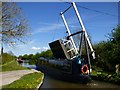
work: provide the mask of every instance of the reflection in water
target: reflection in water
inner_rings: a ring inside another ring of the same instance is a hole
[[[49,76],[46,74],[45,73],[45,77],[42,85],[40,88],[120,88],[120,86],[114,84],[108,83],[97,81],[91,80],[93,81],[87,84],[82,84],[73,82],[69,82],[57,79],[54,78]],[[36,65],[29,65],[29,63],[23,63],[22,66],[28,67],[34,69],[36,69]]]
[[[55,79],[50,77],[46,75],[45,76],[44,81],[42,86],[40,87],[43,88],[120,88],[120,86],[114,84],[102,82],[91,80],[93,81],[87,84],[83,84],[71,82],[68,82],[60,80]]]
[[[36,65],[31,65],[30,66],[29,61],[24,61],[21,65],[25,67],[32,68],[32,69],[36,69]]]

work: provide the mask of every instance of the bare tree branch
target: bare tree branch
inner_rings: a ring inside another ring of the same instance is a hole
[[[2,34],[2,42],[5,44],[7,44],[12,41],[19,41],[23,43],[22,38],[23,37],[25,36],[28,30],[28,23],[26,19],[26,18],[23,17],[21,11],[21,9],[17,7],[16,3],[10,2],[5,2],[3,3],[2,4],[2,31],[0,31],[0,34]]]
[[[26,19],[22,13],[21,9],[17,7],[16,3],[10,2],[2,2],[4,3],[0,3],[0,17],[1,15],[0,20],[0,24],[2,31],[0,31],[0,35],[2,43],[4,43],[4,45],[6,44],[10,44],[12,42],[16,42],[14,43],[19,42],[25,43],[23,40],[23,38],[27,35],[29,27],[28,23]]]

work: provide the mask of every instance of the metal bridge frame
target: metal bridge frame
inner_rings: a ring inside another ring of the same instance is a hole
[[[84,40],[86,51],[87,57],[88,59],[89,69],[91,69],[90,59],[89,55],[88,44],[92,53],[93,59],[95,59],[95,53],[92,47],[92,45],[87,34],[86,30],[84,26],[81,18],[77,8],[75,2],[72,2],[72,5],[62,12],[60,14],[64,23],[65,26],[68,33],[68,39],[69,37],[75,50],[75,54],[78,55],[80,55],[81,58],[82,50],[82,48],[83,38]],[[82,31],[77,32],[73,34],[71,34],[71,33],[68,26],[64,16],[64,13],[71,8],[72,7],[73,7],[77,17],[80,25],[82,29]],[[80,44],[79,48],[80,52],[78,54],[78,51],[74,41],[72,37],[73,35],[80,34],[78,33],[82,33],[81,36]]]

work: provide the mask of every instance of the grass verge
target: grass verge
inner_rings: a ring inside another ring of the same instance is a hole
[[[92,79],[106,82],[114,83],[120,85],[120,72],[118,73],[112,73],[108,72],[100,71],[93,70],[91,74],[92,78]]]
[[[7,71],[20,70],[28,69],[28,68],[20,66],[18,62],[14,60],[10,62],[2,65],[1,64],[0,68],[2,68],[2,72]],[[0,69],[0,71],[1,71],[1,70]]]
[[[44,81],[43,80],[43,73],[37,72],[36,72],[29,74],[25,75],[18,80],[17,80],[12,83],[8,85],[3,86],[2,90],[8,90],[9,89],[14,90],[19,89],[20,90],[25,89],[29,89],[27,90],[31,89],[29,90],[34,89],[40,84],[40,82]]]

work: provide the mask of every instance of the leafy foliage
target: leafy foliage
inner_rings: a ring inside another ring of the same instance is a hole
[[[40,53],[40,57],[45,57],[52,58],[53,56],[52,51],[50,50],[46,50],[48,51],[44,51]]]
[[[95,65],[102,68],[107,71],[115,71],[115,66],[116,64],[120,64],[120,27],[116,27],[118,28],[113,29],[111,33],[109,34],[108,35],[108,39],[107,41],[103,41],[95,45],[94,46],[96,53],[96,60],[94,61],[92,60],[94,64]]]
[[[50,50],[46,50],[48,51],[43,51],[40,53],[36,53],[35,55],[33,54],[26,55],[28,54],[26,54],[22,56],[19,56],[19,58],[22,58],[24,60],[29,60],[30,65],[31,64],[35,64],[36,62],[40,57],[51,58],[53,57],[52,51]]]
[[[93,74],[92,72],[92,78],[95,80],[103,81],[108,82],[114,83],[120,85],[120,73],[117,74],[115,73],[101,72],[96,72],[95,70]]]

